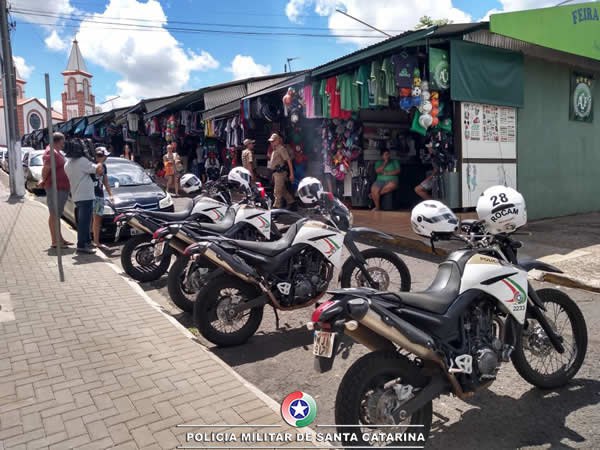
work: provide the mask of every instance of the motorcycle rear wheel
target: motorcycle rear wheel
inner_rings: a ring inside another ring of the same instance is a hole
[[[249,301],[259,296],[261,292],[256,286],[246,283],[238,278],[230,275],[222,275],[211,280],[199,291],[194,306],[194,322],[201,334],[208,340],[218,346],[225,347],[240,345],[252,337],[259,327],[262,320],[264,307],[260,306],[244,311],[233,316],[228,315],[228,306]],[[245,320],[239,328],[233,329],[240,322]],[[231,327],[231,331],[224,331],[226,327]]]
[[[522,378],[531,384],[542,389],[554,389],[565,385],[576,375],[583,363],[587,349],[588,338],[585,320],[581,311],[575,302],[565,293],[559,290],[550,288],[535,291],[548,311],[543,312],[553,328],[563,340],[565,351],[562,355],[557,352],[547,338],[545,333],[536,320],[528,318],[528,327],[517,334],[515,348],[511,355],[511,359],[515,368]],[[540,372],[549,365],[554,371],[550,373]],[[568,358],[567,363],[556,362],[556,358]],[[541,363],[535,363],[534,358],[543,358]],[[567,318],[558,318],[562,312]]]
[[[189,289],[187,285],[188,283],[184,276],[190,262],[190,258],[183,255],[178,255],[175,261],[169,270],[167,284],[169,296],[175,305],[183,311],[191,314],[194,310],[194,305],[199,291]],[[196,262],[193,270],[197,270],[201,267],[202,263]],[[194,274],[188,273],[189,276]]]
[[[158,265],[154,260],[154,246],[151,242],[153,237],[147,234],[134,236],[129,239],[123,247],[121,255],[121,263],[124,271],[135,280],[142,282],[147,282],[157,280],[168,270],[171,260],[171,252],[169,247],[165,246],[164,252]]]
[[[356,361],[344,375],[337,393],[335,403],[335,421],[338,433],[350,433],[345,436],[352,436],[343,442],[344,447],[356,446],[367,447],[374,443],[364,439],[363,433],[392,433],[411,432],[422,433],[426,442],[428,437],[432,421],[432,402],[430,401],[423,407],[410,416],[396,427],[389,427],[395,424],[391,416],[385,417],[382,424],[382,417],[372,417],[372,413],[385,413],[384,410],[397,406],[399,401],[392,387],[385,389],[383,385],[398,378],[400,384],[420,388],[427,384],[427,378],[406,358],[394,352],[386,351],[377,351],[365,355]],[[387,442],[387,444],[400,446],[405,445],[401,442],[395,443]],[[421,425],[417,427],[407,427],[406,425]],[[356,428],[347,426],[359,424]],[[419,441],[419,445],[424,445],[424,441]]]
[[[371,276],[378,285],[374,287],[370,285],[360,270],[356,261],[350,258],[345,262],[341,272],[340,280],[342,288],[359,287],[370,287],[381,290],[390,291],[410,291],[411,285],[411,275],[409,269],[401,258],[395,253],[389,250],[377,248],[371,248],[360,252],[366,261],[366,267]],[[390,270],[394,270],[397,274],[390,274]],[[394,281],[391,280],[393,275]]]

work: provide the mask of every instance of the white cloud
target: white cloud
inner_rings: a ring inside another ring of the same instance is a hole
[[[120,96],[119,102],[115,101],[115,106],[133,99],[156,97],[175,93],[185,90],[191,72],[215,69],[219,67],[219,62],[205,50],[196,51],[182,48],[180,44],[164,27],[167,23],[167,18],[160,3],[155,0],[144,2],[133,0],[111,0],[102,14],[93,14],[81,24],[77,37],[84,60],[93,62],[109,71],[119,73],[122,78],[116,83],[117,89],[116,95]],[[155,29],[142,28],[137,30],[129,26],[133,23],[126,19],[115,19],[116,17],[135,18],[142,20],[144,25],[151,25],[159,27]],[[103,20],[119,23],[121,27],[93,22]]]
[[[19,18],[29,22],[43,25],[50,30],[54,25],[64,22],[63,18],[55,17],[60,15],[71,14],[77,10],[70,4],[70,0],[14,0],[9,3],[11,3],[11,9],[23,10],[23,13],[13,13]]]
[[[252,56],[248,56],[237,54],[232,61],[230,66],[225,69],[227,71],[233,73],[234,80],[266,75],[271,72],[271,65],[263,65],[255,62]]]
[[[24,58],[19,56],[13,56],[13,61],[18,73],[23,80],[27,80],[30,76],[35,67],[27,64]]]
[[[397,0],[290,0],[286,6],[286,13],[291,21],[298,21],[300,15],[313,9],[316,14],[323,16],[329,16],[328,24],[332,34],[340,36],[340,40],[357,44],[361,46],[372,44],[386,37],[375,32],[365,31],[366,26],[334,11],[337,8],[342,9],[349,14],[382,30],[412,30],[418,22],[420,17],[426,15],[436,19],[442,19],[446,18],[456,23],[472,22],[472,18],[469,14],[453,6],[452,0],[405,0],[399,8]],[[377,38],[343,37],[343,35],[373,35]]]
[[[48,37],[44,41],[46,45],[50,50],[57,51],[61,51],[67,49],[67,42],[58,35],[58,34],[55,28]]]
[[[53,110],[62,114],[62,100],[56,100],[52,102],[52,108]]]

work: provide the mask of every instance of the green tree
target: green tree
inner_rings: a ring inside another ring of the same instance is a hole
[[[429,16],[425,15],[420,18],[419,21],[415,27],[416,30],[426,28],[433,26],[441,26],[446,25],[451,23],[453,22],[446,18],[444,19],[433,19]]]

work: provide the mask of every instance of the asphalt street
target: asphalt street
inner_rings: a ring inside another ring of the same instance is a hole
[[[523,381],[510,364],[504,365],[493,385],[466,402],[447,396],[442,397],[434,402],[434,415],[431,440],[427,448],[444,449],[484,448],[489,449],[522,448],[600,448],[600,299],[600,294],[566,288],[561,288],[577,301],[587,321],[589,340],[587,358],[581,370],[571,384],[564,388],[551,391],[541,391]],[[289,393],[299,389],[315,397],[318,407],[317,425],[333,424],[333,406],[339,382],[351,364],[367,351],[359,345],[352,345],[336,360],[333,370],[325,374],[318,374],[313,370],[312,335],[305,327],[313,308],[308,308],[291,312],[280,312],[280,329],[276,329],[274,316],[271,310],[266,310],[260,330],[246,345],[226,349],[210,348],[242,376],[279,402]],[[150,296],[187,327],[192,327],[190,316],[180,311],[168,298],[165,275],[158,281],[141,284]],[[413,279],[412,290],[424,289],[433,278],[438,262],[401,254],[409,268]],[[111,244],[110,259],[120,267],[120,244]],[[199,345],[212,346],[199,337]],[[554,287],[546,283],[536,283],[541,287]]]

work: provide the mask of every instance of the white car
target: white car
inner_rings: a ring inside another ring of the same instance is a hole
[[[8,160],[7,155],[8,157],[8,152],[6,147],[0,147],[0,168],[6,172],[8,172]]]
[[[42,174],[44,150],[32,150],[33,151],[28,151],[23,157],[23,169],[25,181],[25,187],[32,192],[43,190],[38,187],[38,184],[41,179]]]

